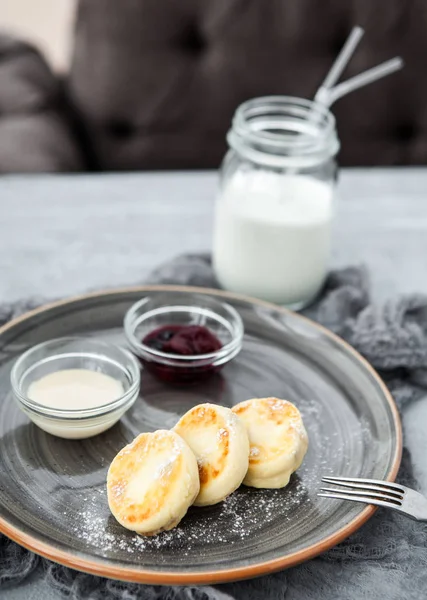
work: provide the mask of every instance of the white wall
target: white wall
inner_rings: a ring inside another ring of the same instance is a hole
[[[5,30],[33,43],[41,49],[54,68],[61,71],[66,70],[70,59],[74,10],[76,0],[0,0],[0,30]]]

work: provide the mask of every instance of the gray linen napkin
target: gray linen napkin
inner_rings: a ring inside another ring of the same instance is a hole
[[[17,584],[37,568],[44,568],[48,583],[69,599],[114,600],[323,600],[373,600],[385,598],[389,600],[418,600],[427,597],[427,524],[416,523],[394,512],[383,510],[378,512],[364,527],[338,546],[305,564],[271,575],[247,581],[217,586],[179,587],[144,586],[108,580],[76,572],[37,557],[0,535],[0,595],[3,586]],[[331,273],[319,298],[305,313],[343,337],[362,353],[380,373],[392,392],[400,410],[425,394],[427,386],[427,297],[419,295],[404,296],[379,308],[370,304],[368,275],[363,267],[351,267]],[[208,256],[191,255],[180,257],[154,271],[148,279],[147,283],[174,283],[212,287],[217,287]],[[405,449],[398,480],[405,485],[416,488],[410,457]],[[4,322],[39,302],[33,302],[0,307],[0,322]]]

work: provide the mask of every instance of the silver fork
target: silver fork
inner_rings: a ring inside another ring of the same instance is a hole
[[[360,502],[393,509],[401,512],[411,518],[420,521],[427,521],[427,499],[421,493],[401,485],[394,483],[380,480],[344,477],[328,477],[322,477],[322,482],[342,486],[346,490],[327,487],[322,487],[317,496]]]

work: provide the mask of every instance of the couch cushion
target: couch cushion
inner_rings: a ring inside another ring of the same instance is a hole
[[[84,163],[70,130],[70,125],[64,117],[59,83],[49,69],[45,61],[35,49],[6,35],[0,34],[0,172],[39,172],[74,171],[83,168]]]
[[[366,34],[346,74],[350,76],[398,54],[403,56],[407,64],[403,71],[340,100],[334,108],[342,141],[341,164],[349,165],[421,164],[427,160],[427,80],[423,75],[427,44],[427,13],[424,0],[355,0],[349,1],[281,0],[121,0],[119,10],[117,0],[80,0],[77,18],[75,52],[69,83],[70,94],[85,123],[100,169],[178,168],[216,167],[226,150],[225,135],[237,104],[254,96],[284,94],[312,97],[354,24],[366,27]]]

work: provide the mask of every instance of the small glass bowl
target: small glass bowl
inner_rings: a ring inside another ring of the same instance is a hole
[[[14,396],[20,408],[35,424],[45,431],[58,437],[75,439],[86,438],[99,434],[114,425],[133,404],[138,396],[140,385],[140,367],[136,359],[126,350],[114,345],[90,339],[74,337],[65,337],[52,340],[36,345],[21,355],[14,365],[11,372],[11,385]],[[94,408],[84,409],[63,409],[47,407],[29,398],[27,394],[30,384],[48,374],[65,369],[86,369],[106,374],[121,382],[125,393],[115,400]]]
[[[135,303],[125,315],[124,324],[126,338],[133,353],[138,356],[145,367],[159,378],[171,383],[193,383],[219,370],[239,353],[242,345],[244,329],[241,317],[233,307],[226,303],[206,295],[190,292],[158,292]],[[195,355],[183,355],[166,353],[155,349],[142,342],[146,335],[156,329],[167,325],[199,325],[207,327],[219,340],[223,345],[220,349],[207,354]]]

